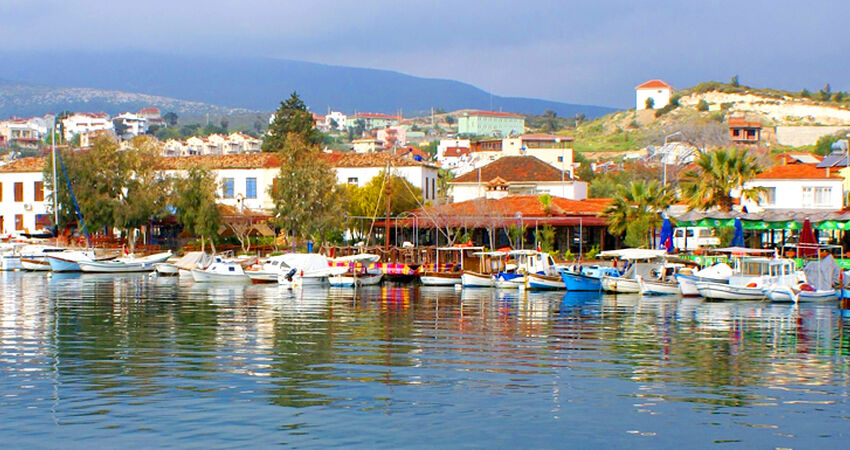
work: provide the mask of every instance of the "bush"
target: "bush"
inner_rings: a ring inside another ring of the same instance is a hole
[[[585,254],[585,258],[589,260],[595,259],[596,257],[600,252],[600,250],[599,245],[594,245]]]
[[[701,99],[698,104],[697,106],[697,110],[700,111],[707,111],[709,110],[709,106],[708,102],[704,99]]]

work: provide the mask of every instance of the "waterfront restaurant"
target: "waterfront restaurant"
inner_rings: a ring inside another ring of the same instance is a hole
[[[464,236],[474,243],[488,248],[517,247],[517,242],[511,236],[511,228],[523,229],[523,241],[520,245],[526,248],[535,248],[538,244],[535,238],[540,230],[548,224],[554,229],[554,249],[559,252],[585,253],[595,246],[600,250],[617,248],[619,244],[618,238],[608,233],[608,222],[602,213],[612,200],[607,198],[593,198],[580,200],[534,195],[513,195],[499,198],[479,198],[462,202],[430,206],[412,211],[401,217],[391,219],[390,224],[397,246],[406,241],[416,245],[444,245],[459,244],[459,237]],[[379,230],[384,224],[376,224]]]

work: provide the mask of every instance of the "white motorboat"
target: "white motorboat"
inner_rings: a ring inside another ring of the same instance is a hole
[[[380,284],[383,277],[383,273],[377,274],[371,274],[363,272],[353,272],[349,271],[342,274],[329,276],[328,280],[330,285],[336,287],[349,287],[368,286]]]
[[[641,295],[677,295],[681,294],[678,283],[667,280],[663,281],[645,277],[638,275],[636,279],[637,279],[639,286]]]
[[[676,274],[675,277],[679,284],[679,288],[683,296],[699,296],[696,286],[696,282],[701,281],[706,281],[724,284],[727,284],[729,279],[733,274],[732,268],[727,263],[718,263],[704,269],[698,270],[690,274],[682,272]]]
[[[118,254],[105,255],[98,257],[94,250],[68,250],[63,252],[51,253],[47,255],[47,260],[53,272],[77,272],[81,271],[78,263],[81,261],[87,262],[96,261],[107,261],[117,258]]]
[[[79,261],[78,264],[82,272],[87,273],[120,273],[143,272],[150,272],[155,270],[155,264],[164,262],[173,255],[170,250],[166,252],[160,253],[138,258],[134,256],[124,257],[108,261]]]
[[[66,251],[66,248],[38,244],[33,245],[27,245],[21,248],[20,253],[20,262],[23,269],[30,271],[51,271],[50,265],[47,260],[47,255]]]
[[[805,266],[803,272],[806,280],[795,285],[779,284],[770,285],[765,289],[767,298],[775,302],[792,302],[796,303],[807,302],[823,302],[837,300],[841,293],[833,287],[842,280],[842,271],[831,254],[821,258],[820,250],[833,248],[842,249],[838,246],[824,246],[815,244],[818,248],[818,260],[809,261]]]
[[[837,300],[839,297],[839,291],[832,289],[816,290],[804,284],[796,286],[776,285],[768,286],[765,290],[766,297],[773,302],[777,302],[786,303],[791,302],[795,303],[808,302],[824,302]]]
[[[167,262],[163,262],[154,264],[154,269],[157,275],[162,276],[180,276],[180,268],[176,264]]]
[[[0,243],[0,271],[7,271],[22,270],[20,249],[26,244],[20,243]]]
[[[191,270],[194,281],[200,283],[245,283],[250,282],[250,278],[246,274],[241,265],[235,262],[226,262],[217,257],[217,261],[213,263],[205,269],[200,269],[196,268]]]
[[[602,275],[600,282],[602,289],[607,292],[620,293],[640,293],[640,286],[636,277],[649,275],[652,270],[656,270],[662,266],[661,258],[666,255],[666,250],[638,249],[622,249],[602,252],[598,255],[603,258],[613,258],[626,261],[628,265],[622,275],[618,276]]]
[[[313,253],[304,254],[296,253],[290,253],[272,257],[262,266],[264,271],[277,273],[277,280],[279,284],[292,287],[297,286],[320,286],[325,284],[329,276],[348,272],[348,267],[331,267],[328,260],[324,255]]]
[[[774,259],[761,257],[745,257],[739,259],[737,271],[729,280],[728,284],[705,281],[696,281],[696,286],[699,293],[703,298],[718,300],[762,300],[766,298],[766,289],[771,286],[794,286],[806,279],[803,273],[795,270],[795,265],[793,260],[778,258]]]
[[[541,290],[560,290],[567,289],[563,279],[560,275],[553,276],[535,273],[527,273],[527,278],[528,288],[534,290],[540,289]]]
[[[495,286],[499,288],[508,289],[522,288],[544,288],[543,284],[545,277],[551,277],[548,282],[545,288],[549,288],[558,285],[557,289],[565,289],[564,285],[554,261],[552,257],[547,253],[534,250],[514,250],[507,253],[507,258],[514,260],[515,267],[515,271],[498,273],[495,277]],[[537,284],[533,287],[531,285],[531,274],[541,275],[537,279]],[[506,268],[510,266],[506,264]]]

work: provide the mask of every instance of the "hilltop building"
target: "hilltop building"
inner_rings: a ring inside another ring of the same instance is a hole
[[[653,79],[635,87],[636,93],[636,110],[638,111],[647,109],[647,100],[652,98],[652,109],[660,109],[669,104],[674,89],[671,85],[659,79]]]
[[[463,136],[485,136],[506,137],[519,135],[523,133],[525,129],[525,119],[522,115],[511,113],[491,111],[472,111],[463,114],[458,120],[458,135]]]

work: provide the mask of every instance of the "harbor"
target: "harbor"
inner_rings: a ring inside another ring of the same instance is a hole
[[[544,446],[559,440],[573,446],[631,447],[706,446],[720,443],[777,447],[842,447],[845,439],[850,316],[845,304],[774,304],[767,302],[706,302],[695,298],[582,292],[447,288],[390,283],[354,289],[319,286],[294,290],[278,284],[216,284],[142,274],[0,272],[0,352],[1,431],[10,447],[38,446],[47,432],[56,440],[107,445],[131,441],[150,446],[246,445],[270,441],[290,446],[457,446],[459,435],[473,433],[476,446]]]

